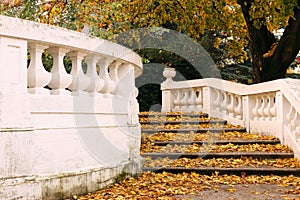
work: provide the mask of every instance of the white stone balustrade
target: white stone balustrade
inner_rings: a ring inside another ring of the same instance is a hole
[[[109,41],[61,28],[14,18],[0,16],[0,152],[0,199],[15,199],[21,197],[25,199],[68,199],[74,194],[82,194],[98,190],[113,182],[114,178],[125,172],[133,175],[139,172],[141,168],[141,158],[139,153],[141,133],[140,126],[138,122],[138,103],[136,99],[138,92],[135,86],[135,78],[142,74],[142,64],[140,56],[131,50]],[[50,72],[46,71],[41,60],[44,50],[53,57],[53,65]],[[68,73],[64,62],[65,55],[71,59],[71,69]],[[82,63],[87,63],[87,71],[83,70]],[[27,67],[28,54],[31,61]]]
[[[276,120],[276,111],[277,113],[276,104],[276,92],[271,93],[262,95],[253,95],[255,99],[255,105],[252,109],[252,118],[256,120],[265,121]]]
[[[233,124],[244,126],[249,132],[257,132],[267,134],[271,134],[279,138],[283,144],[289,145],[294,151],[297,158],[300,158],[300,80],[288,79],[284,79],[253,85],[246,85],[212,78],[195,80],[180,81],[176,82],[171,79],[176,75],[169,76],[168,73],[173,70],[167,69],[164,76],[168,79],[161,84],[162,94],[162,112],[175,111],[184,111],[186,112],[195,111],[208,113],[212,117],[222,118]]]

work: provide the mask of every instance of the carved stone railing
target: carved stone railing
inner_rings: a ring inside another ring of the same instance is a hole
[[[194,80],[180,81],[176,82],[171,79],[176,76],[173,68],[165,68],[164,75],[167,79],[161,84],[162,94],[162,112],[174,111],[197,112],[204,112],[208,114],[212,117],[222,118],[233,124],[246,127],[248,131],[273,135],[279,138],[283,144],[289,145],[294,151],[297,158],[300,158],[300,80],[290,79],[284,79],[253,85],[245,85],[213,78]]]
[[[0,142],[0,199],[15,199],[21,196],[25,199],[47,199],[70,198],[71,193],[86,193],[103,187],[112,182],[117,175],[125,172],[133,174],[138,172],[140,167],[140,156],[139,152],[140,136],[140,127],[138,121],[138,104],[136,98],[138,94],[134,79],[142,73],[141,58],[134,52],[120,45],[105,40],[92,37],[85,34],[47,25],[19,19],[0,16]],[[42,62],[42,55],[45,51],[53,57],[53,64],[50,71],[46,70]],[[68,56],[72,64],[70,73],[68,73],[64,64],[64,56]],[[82,67],[82,62],[86,63],[87,68],[85,73]]]

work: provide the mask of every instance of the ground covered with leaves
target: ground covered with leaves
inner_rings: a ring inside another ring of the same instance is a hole
[[[300,200],[300,177],[292,176],[258,176],[254,175],[248,176],[244,174],[240,176],[228,175],[219,175],[216,173],[210,176],[204,175],[200,175],[196,173],[185,173],[179,174],[146,172],[135,178],[129,178],[106,188],[95,193],[79,197],[75,196],[75,199],[85,200],[90,199],[148,199],[208,199],[218,199],[222,200],[229,199],[291,199]]]
[[[143,122],[142,129],[141,154],[144,159],[144,168],[164,169],[170,167],[192,169],[189,171],[196,171],[193,169],[208,168],[214,169],[206,175],[194,172],[173,173],[165,172],[145,172],[136,177],[128,178],[96,192],[88,194],[84,196],[73,196],[74,199],[84,200],[93,199],[97,200],[102,199],[127,200],[127,199],[150,200],[155,200],[159,199],[166,200],[184,199],[199,200],[203,199],[226,200],[242,200],[246,199],[269,200],[300,200],[300,177],[292,175],[287,176],[267,175],[253,175],[243,170],[249,168],[258,169],[264,168],[269,170],[275,168],[280,170],[300,168],[300,162],[295,158],[286,157],[276,158],[253,157],[247,156],[225,157],[191,157],[179,156],[175,159],[164,155],[175,153],[189,154],[214,153],[226,154],[227,153],[261,153],[288,154],[293,152],[288,146],[280,144],[278,138],[268,135],[250,133],[235,131],[227,131],[198,133],[197,131],[177,132],[168,132],[168,130],[181,129],[222,128],[239,128],[239,126],[233,126],[222,122],[212,123],[191,123],[196,120],[207,121],[211,119],[204,116],[197,117],[186,116],[179,112],[180,116],[176,116],[174,112],[168,116],[153,112],[149,112],[149,117],[139,118]],[[232,175],[232,173],[222,174],[222,170],[228,168],[239,168],[243,171]],[[144,130],[145,129],[155,129],[152,134]],[[151,156],[151,154],[160,154],[157,156]],[[175,121],[185,123],[171,123]],[[167,131],[162,131],[158,129],[167,129]]]

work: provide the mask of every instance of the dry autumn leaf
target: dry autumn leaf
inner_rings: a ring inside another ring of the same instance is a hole
[[[102,199],[120,199],[124,198],[129,199],[159,199],[163,197],[167,199],[172,197],[172,195],[185,194],[195,194],[199,191],[211,189],[217,191],[219,187],[217,185],[230,185],[229,192],[236,193],[235,185],[240,184],[246,185],[255,184],[277,184],[284,183],[295,187],[295,190],[288,190],[292,193],[299,194],[300,190],[296,188],[300,181],[300,177],[292,176],[259,176],[255,175],[247,176],[243,178],[239,176],[229,175],[221,175],[215,176],[201,175],[194,173],[184,173],[180,174],[147,172],[142,174],[138,177],[133,179],[132,178],[124,180],[108,187],[95,193],[77,198],[81,200],[86,199],[93,199],[97,200]]]

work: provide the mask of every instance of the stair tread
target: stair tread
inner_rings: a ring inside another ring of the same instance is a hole
[[[186,153],[178,152],[180,153],[175,152],[169,153],[164,153],[154,152],[152,153],[143,153],[140,155],[144,155],[148,154],[153,155],[155,154],[160,155],[180,155],[184,154],[191,155],[204,155],[208,154],[213,155],[246,155],[260,155],[264,154],[269,155],[273,155],[282,154],[291,155],[294,153],[290,152],[214,152],[212,153],[208,152],[200,153],[202,152],[194,153]]]
[[[188,132],[192,131],[197,132],[206,132],[211,131],[209,132],[222,131],[241,131],[245,132],[247,130],[244,128],[195,128],[193,129],[190,128],[186,129],[142,129],[142,132]]]
[[[300,168],[290,168],[286,167],[284,168],[268,166],[259,167],[253,166],[255,167],[232,167],[228,168],[224,167],[166,167],[160,166],[162,167],[157,166],[159,167],[143,167],[143,169],[154,169],[152,170],[159,169],[180,169],[197,170],[212,170],[217,171],[228,170],[240,170],[247,171],[245,170],[263,171],[267,171],[271,170],[278,171],[296,171],[300,172]]]
[[[205,144],[211,144],[209,143],[216,144],[226,144],[230,143],[235,144],[276,144],[280,143],[280,140],[276,139],[277,140],[215,140],[197,141],[163,141],[165,142],[159,141],[151,141],[152,144],[162,146],[169,144],[173,145],[174,144],[180,145],[191,144],[200,144],[198,145]]]
[[[204,117],[208,117],[208,114],[204,113],[151,113],[143,114],[145,113],[140,113],[139,116],[140,117],[158,116],[185,116],[200,117],[198,116]]]
[[[144,166],[143,171],[151,171],[162,172],[162,171],[175,173],[190,172],[194,172],[204,174],[212,174],[217,172],[220,174],[233,174],[240,175],[241,173],[250,174],[265,174],[284,175],[289,175],[291,174],[299,176],[300,174],[300,168],[286,168],[266,167],[258,167],[260,168],[254,167],[245,167],[229,168],[209,167],[188,168],[184,167],[145,167]]]
[[[217,158],[221,157],[226,158],[238,158],[243,157],[262,158],[293,158],[295,154],[291,153],[281,152],[280,153],[274,152],[231,152],[211,153],[200,153],[202,152],[196,153],[160,153],[155,152],[151,153],[142,153],[141,156],[143,157],[147,157],[149,156],[153,158],[164,157],[168,157],[172,159],[180,158],[184,157],[191,158],[195,158],[199,157],[206,158]]]
[[[162,121],[155,120],[151,121],[151,120],[147,121],[141,121],[140,124],[179,124],[183,123],[181,124],[196,123],[200,124],[207,123],[224,123],[225,125],[226,121],[227,120],[185,120],[175,121],[171,121],[165,120],[167,121],[161,120]]]

